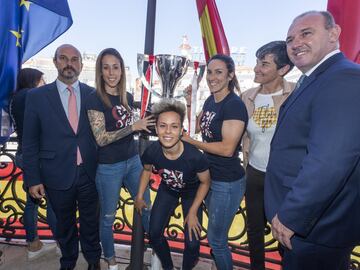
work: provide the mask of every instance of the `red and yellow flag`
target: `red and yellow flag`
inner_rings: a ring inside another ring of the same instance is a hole
[[[228,44],[219,13],[216,4],[215,0],[196,0],[196,1],[201,27],[202,36],[206,61],[212,56],[219,53],[223,54],[230,55],[230,52]]]
[[[332,13],[334,17],[336,22],[342,29],[340,37],[340,48],[343,53],[351,60],[355,62],[360,63],[360,0],[328,0],[327,10]]]

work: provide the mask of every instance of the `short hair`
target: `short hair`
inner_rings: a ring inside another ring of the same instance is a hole
[[[298,19],[304,17],[308,15],[319,15],[323,16],[325,22],[324,26],[327,30],[332,28],[336,26],[335,20],[333,16],[330,12],[326,11],[320,11],[312,10],[303,13],[297,16],[293,21],[293,23]]]
[[[79,55],[80,60],[82,63],[82,56],[79,50],[74,46],[70,44],[63,44],[59,46],[55,51],[53,60],[56,61],[56,58],[57,60],[59,50],[65,47],[71,47],[77,51]]]
[[[230,56],[222,54],[217,54],[213,56],[208,60],[207,65],[207,67],[212,60],[219,60],[225,63],[226,67],[227,67],[228,73],[234,73],[234,75],[231,81],[229,81],[228,88],[231,92],[233,92],[235,88],[239,93],[240,91],[240,87],[236,76],[235,69],[235,64],[233,60]]]
[[[274,61],[277,67],[277,69],[279,69],[287,65],[291,66],[290,67],[289,72],[294,66],[294,65],[290,60],[287,53],[286,42],[284,41],[273,41],[264,45],[257,50],[255,54],[257,58],[261,60],[265,58],[266,55],[272,54],[274,57]]]
[[[157,123],[158,121],[159,115],[166,112],[173,112],[177,113],[180,117],[181,126],[183,126],[184,118],[185,120],[186,111],[186,107],[184,103],[180,101],[175,99],[166,98],[157,103],[154,103],[151,108],[151,112],[154,116],[156,120]]]
[[[17,84],[16,91],[19,91],[23,89],[29,89],[37,87],[44,73],[36,69],[30,68],[24,68],[19,71],[19,72],[17,76]]]

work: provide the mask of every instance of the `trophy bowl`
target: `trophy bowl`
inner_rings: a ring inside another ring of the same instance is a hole
[[[155,68],[160,78],[162,85],[162,98],[174,98],[174,91],[176,86],[178,82],[185,74],[189,65],[190,60],[184,57],[166,54],[155,55]]]
[[[175,96],[174,94],[176,86],[180,79],[186,74],[188,67],[192,68],[194,70],[194,74],[192,82],[191,107],[191,115],[196,114],[197,98],[197,92],[198,86],[204,74],[207,63],[191,61],[185,57],[181,56],[166,54],[160,54],[155,56],[144,54],[137,54],[137,65],[139,77],[144,87],[157,98],[180,98],[187,95],[186,91],[181,91],[181,93]],[[151,76],[146,79],[145,72],[149,75],[147,72],[152,70],[155,69],[161,83],[161,88],[154,88],[150,82],[152,81]],[[189,125],[191,131],[195,129],[194,124],[196,117],[191,117],[192,119]],[[147,102],[144,102],[145,116],[150,114]],[[148,63],[148,70],[144,68],[146,63]],[[152,131],[152,135],[154,135],[155,131]],[[148,96],[147,98],[144,100],[148,100]]]
[[[167,54],[163,54],[155,55],[153,60],[154,62],[156,72],[161,82],[161,89],[156,89],[152,87],[146,79],[144,73],[144,63],[150,61],[149,55],[142,54],[138,54],[137,63],[139,76],[144,86],[153,94],[158,97],[165,98],[174,98],[174,93],[176,86],[178,82],[185,74],[190,63],[190,60],[184,57],[180,56]],[[182,97],[180,96],[176,96],[175,98]],[[161,93],[157,92],[160,91]]]

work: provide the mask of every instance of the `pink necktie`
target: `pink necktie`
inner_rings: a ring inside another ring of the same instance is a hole
[[[72,128],[75,133],[77,133],[78,123],[79,119],[78,118],[78,114],[77,107],[76,98],[73,87],[72,86],[68,86],[67,89],[69,92],[70,93],[68,101],[68,119]],[[82,159],[79,147],[77,147],[77,165],[79,165],[82,163]]]

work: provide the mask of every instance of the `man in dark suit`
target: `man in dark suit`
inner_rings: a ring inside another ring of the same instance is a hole
[[[306,77],[282,106],[272,144],[265,182],[265,206],[267,218],[272,224],[273,236],[284,246],[283,269],[295,270],[299,269],[314,270],[349,269],[349,260],[351,251],[360,241],[360,121],[360,67],[346,59],[339,49],[338,39],[341,31],[330,13],[311,11],[296,17],[290,27],[287,36],[287,49],[290,59],[302,72]]]
[[[78,77],[82,69],[82,60],[80,52],[71,45],[66,44],[59,47],[55,52],[54,63],[58,71],[58,76],[56,82],[29,91],[27,98],[24,123],[23,146],[24,179],[31,195],[39,199],[45,196],[45,191],[57,217],[57,236],[62,254],[60,261],[61,269],[71,269],[75,267],[78,256],[78,245],[79,237],[83,254],[89,265],[88,269],[100,269],[99,261],[101,253],[101,248],[99,243],[98,196],[94,182],[97,160],[97,151],[85,109],[85,99],[94,89],[78,81]],[[80,227],[79,232],[76,222],[76,210],[79,210]]]

